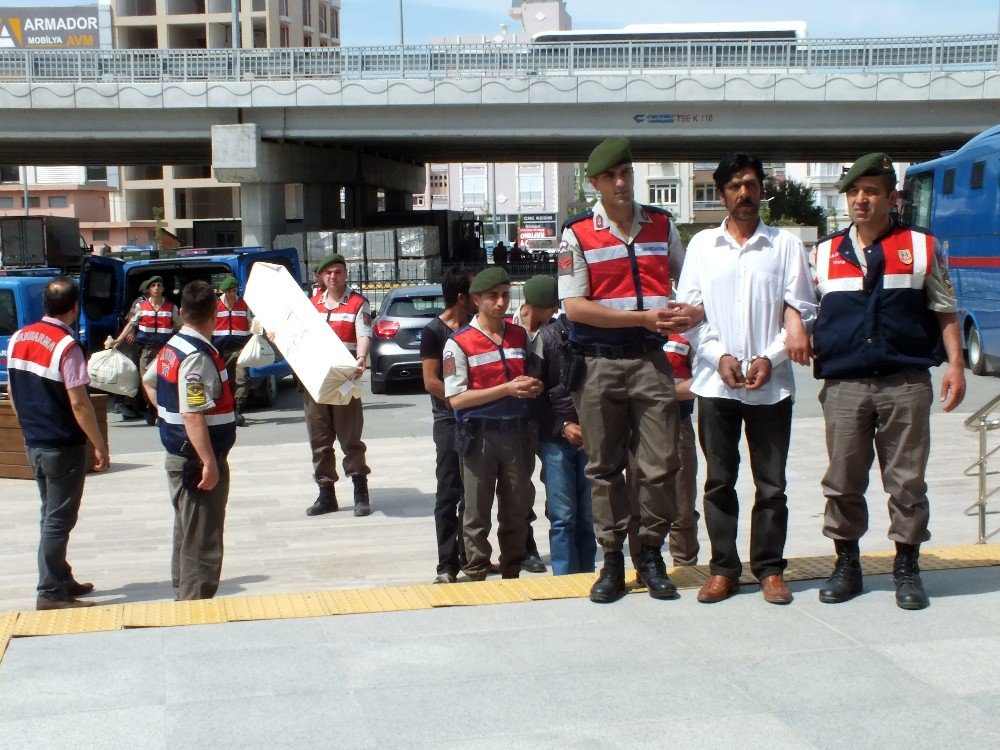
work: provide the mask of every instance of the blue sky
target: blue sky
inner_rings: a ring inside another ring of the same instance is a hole
[[[697,3],[666,0],[568,0],[568,8],[576,29],[616,28],[634,23],[695,23],[716,22],[802,20],[807,22],[809,37],[857,36],[886,36],[997,33],[1000,0],[843,0],[837,2],[811,2],[800,0],[770,0],[766,3],[726,0]],[[508,15],[511,0],[403,0],[406,40],[409,44],[424,44],[430,37],[464,34],[497,34],[502,23],[514,31],[516,24]],[[399,38],[398,18],[399,0],[342,0],[342,43],[350,46],[396,44]],[[79,0],[6,0],[3,4],[9,7],[38,7],[88,4]]]
[[[666,0],[568,0],[567,6],[575,29],[618,28],[627,24],[646,23],[697,23],[716,22],[802,20],[807,22],[809,37],[848,36],[884,36],[997,33],[999,0],[842,0],[830,3],[795,0],[770,0],[766,3],[728,0],[695,3]],[[496,34],[503,23],[513,31],[517,23],[508,17],[511,0],[403,0],[406,41],[411,44],[425,43],[429,37],[465,34]],[[348,45],[396,44],[399,38],[398,19],[399,0],[342,0],[342,43]]]

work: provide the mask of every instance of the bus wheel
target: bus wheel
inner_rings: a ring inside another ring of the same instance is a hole
[[[988,356],[983,352],[979,331],[973,322],[969,328],[966,335],[966,348],[969,366],[971,371],[977,375],[985,375],[989,374]]]

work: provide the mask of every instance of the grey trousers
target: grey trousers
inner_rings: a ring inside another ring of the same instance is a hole
[[[526,552],[526,542],[529,530],[528,516],[534,504],[535,490],[532,480],[538,431],[532,426],[518,430],[500,431],[478,431],[467,454],[461,458],[465,501],[463,520],[463,532],[467,562],[465,570],[470,576],[484,575],[489,569],[492,547],[488,539],[492,524],[493,498],[497,498],[498,539],[500,548],[499,565],[503,578],[517,578]]]
[[[219,482],[211,491],[187,490],[182,485],[182,473],[186,458],[179,455],[167,453],[165,463],[171,500],[175,513],[171,569],[172,583],[179,600],[208,599],[214,597],[220,583],[223,557],[223,531],[229,491],[230,475],[227,458],[218,459]]]
[[[697,565],[700,548],[698,538],[698,524],[701,516],[697,509],[698,490],[697,485],[698,453],[691,415],[678,419],[678,451],[680,467],[676,474],[676,501],[677,515],[670,527],[668,539],[669,551],[675,566]],[[638,562],[641,546],[639,535],[641,526],[635,482],[635,469],[630,465],[629,474],[629,495],[631,510],[628,532],[629,551],[634,564]]]
[[[41,499],[40,520],[40,540],[38,550],[39,581],[37,587],[37,598],[45,600],[57,600],[67,597],[67,589],[73,582],[72,569],[66,559],[70,533],[77,523],[87,469],[87,445],[58,448],[27,448],[26,452],[37,483]]]
[[[241,352],[240,347],[221,353],[226,365],[227,374],[237,409],[242,410],[246,403],[248,391],[247,384],[248,375],[247,368],[238,365],[237,361]]]
[[[345,474],[367,476],[371,471],[366,462],[366,444],[361,440],[364,422],[362,401],[356,397],[347,404],[338,406],[317,403],[306,390],[303,395],[306,425],[311,447],[315,482],[320,486],[333,485],[338,479],[333,441],[337,438],[344,454],[342,463]]]
[[[826,381],[818,397],[823,408],[829,466],[821,484],[827,501],[823,531],[824,535],[835,540],[857,540],[868,530],[868,506],[865,497],[873,458],[877,455],[884,489],[888,496],[890,522],[888,538],[906,544],[919,544],[929,539],[929,506],[925,473],[930,451],[930,409],[933,398],[930,375],[927,370],[908,370],[885,377]]]
[[[625,543],[631,512],[631,505],[624,470],[632,463],[636,468],[636,499],[641,527],[638,538],[641,544],[660,548],[676,516],[676,474],[680,465],[677,448],[679,417],[671,367],[663,351],[657,348],[641,357],[620,359],[587,357],[585,380],[572,395],[580,419],[585,451],[589,459],[586,474],[592,485],[593,511],[597,540],[605,551],[620,551]]]

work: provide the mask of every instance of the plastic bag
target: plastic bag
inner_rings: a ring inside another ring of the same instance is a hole
[[[138,392],[140,381],[138,369],[134,362],[116,349],[112,348],[95,353],[90,359],[88,365],[88,373],[94,388],[110,393],[132,397]]]
[[[264,367],[275,363],[276,357],[274,349],[264,335],[253,334],[240,352],[237,362],[239,366],[247,368],[255,368]]]

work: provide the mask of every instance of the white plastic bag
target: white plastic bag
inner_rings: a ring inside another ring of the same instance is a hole
[[[247,368],[255,368],[264,367],[275,363],[276,357],[274,349],[266,338],[261,334],[253,334],[239,354],[237,362],[239,366]]]
[[[140,380],[138,369],[131,359],[116,349],[112,348],[95,353],[90,359],[88,366],[88,373],[93,387],[109,393],[133,397],[138,392]]]

